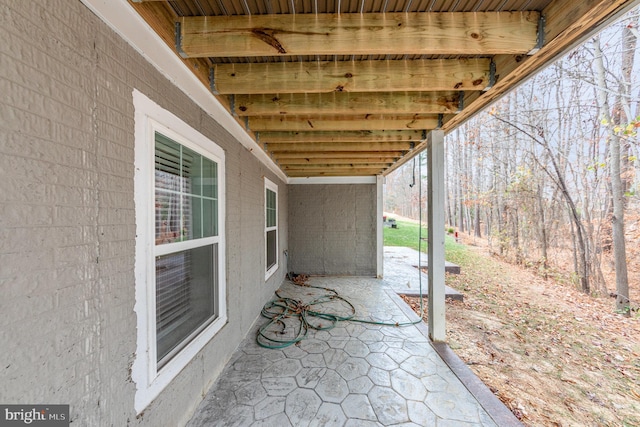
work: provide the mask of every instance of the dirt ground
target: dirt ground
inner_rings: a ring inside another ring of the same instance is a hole
[[[630,318],[614,313],[614,299],[604,297],[596,298],[585,295],[569,286],[535,276],[531,272],[492,257],[483,248],[471,247],[471,256],[466,259],[460,275],[447,275],[447,284],[464,294],[464,303],[448,301],[446,313],[449,345],[511,410],[527,426],[640,426],[640,317],[637,312]],[[417,310],[418,298],[405,298]]]

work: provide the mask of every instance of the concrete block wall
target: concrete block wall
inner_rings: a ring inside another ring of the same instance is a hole
[[[77,0],[1,0],[0,5],[0,145],[0,311],[3,319],[0,329],[0,403],[70,403],[73,425],[91,426],[114,425],[180,425],[185,422],[258,316],[261,308],[284,278],[284,258],[279,269],[266,284],[264,278],[264,175],[279,185],[280,248],[287,249],[287,186],[214,121]],[[134,112],[132,94],[134,87],[226,149],[227,245],[227,293],[230,321],[139,417],[133,408],[135,387],[129,374],[136,352],[136,323],[134,291],[135,212],[134,207]]]
[[[376,276],[376,184],[306,184],[289,186],[289,203],[288,207],[289,221],[289,270],[299,273],[326,275]]]

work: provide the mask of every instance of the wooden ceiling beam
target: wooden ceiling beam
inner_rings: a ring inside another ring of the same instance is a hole
[[[388,116],[366,115],[321,116],[292,116],[288,115],[265,117],[257,116],[248,118],[248,128],[254,132],[267,131],[346,131],[369,130],[407,130],[411,129],[422,130],[429,130],[434,129],[439,125],[438,115],[407,115],[403,116],[393,115]]]
[[[360,169],[370,169],[379,170],[388,167],[391,163],[376,163],[354,164],[345,163],[341,164],[313,164],[309,165],[305,164],[299,164],[283,165],[282,168],[285,172],[291,170],[305,170],[310,171],[315,170],[319,170],[323,171],[328,170],[351,169],[357,168]]]
[[[137,12],[155,31],[162,40],[171,48],[175,48],[175,21],[177,17],[174,11],[164,2],[155,1],[153,2],[146,1],[143,3],[134,1],[131,5]],[[182,61],[190,70],[203,84],[208,85],[209,78],[208,71],[209,65],[207,59],[185,59],[183,56]],[[229,103],[225,101],[225,97],[217,97],[227,107]]]
[[[328,115],[355,114],[390,114],[394,115],[407,114],[454,114],[458,111],[460,92],[406,92],[384,93],[357,93],[336,92],[324,94],[247,95],[241,95],[235,96],[235,105],[233,113],[239,116],[307,115],[308,114]]]
[[[634,4],[632,0],[582,0],[578,2],[570,2],[559,0],[554,0],[542,11],[545,18],[545,40],[550,42],[560,35],[563,37],[562,43],[565,43],[565,39],[579,37],[613,16],[628,5]]]
[[[382,174],[383,170],[376,171],[372,172],[369,170],[338,170],[330,171],[314,172],[312,173],[308,171],[288,171],[287,176],[294,178],[328,177],[356,176],[374,176]]]
[[[218,64],[214,66],[212,84],[214,92],[221,94],[263,94],[353,92],[433,91],[470,90],[484,90],[490,83],[490,58],[464,58],[463,59],[429,60],[303,62],[253,63]]]
[[[276,14],[241,16],[213,16],[183,17],[179,19],[180,29],[176,50],[184,57],[240,57],[294,55],[378,55],[383,54],[454,55],[525,54],[536,46],[539,13],[534,11],[514,12],[500,12],[390,13],[324,14]]]
[[[267,151],[274,153],[275,158],[281,152],[287,153],[300,152],[306,153],[334,151],[367,152],[390,151],[410,151],[415,144],[412,142],[336,142],[314,143],[307,142],[303,143],[272,143],[266,144]]]
[[[353,159],[368,159],[374,156],[385,157],[397,159],[402,157],[405,153],[405,151],[377,151],[372,153],[364,151],[363,152],[355,151],[324,151],[322,152],[278,152],[274,154],[273,158],[277,160],[278,162],[291,160],[300,161],[300,159],[306,160],[304,161],[330,159]]]
[[[320,176],[343,175],[376,175],[382,172],[385,168],[382,166],[375,166],[364,168],[359,167],[339,168],[298,168],[285,170],[285,173],[290,176]]]
[[[377,157],[369,153],[369,157],[357,158],[307,158],[303,157],[283,159],[277,159],[277,162],[281,165],[306,165],[341,164],[373,164],[371,163],[380,164],[391,164],[397,160],[397,157]]]
[[[312,142],[320,143],[323,142],[373,142],[396,141],[420,141],[425,140],[424,131],[408,130],[392,131],[345,131],[341,132],[337,131],[329,132],[262,132],[256,133],[259,143],[289,143]]]

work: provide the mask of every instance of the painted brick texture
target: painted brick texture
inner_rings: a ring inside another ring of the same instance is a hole
[[[366,184],[349,184],[321,185],[289,185],[289,259],[289,270],[298,273],[330,275],[376,276],[376,185]]]
[[[77,0],[48,0],[44,1],[0,0],[0,156],[0,312],[4,318],[0,330],[0,401],[6,403],[70,403],[73,425],[183,425],[197,405],[284,276],[284,264],[266,284],[264,278],[264,176],[279,184],[280,248],[287,249],[287,186],[137,53]],[[135,214],[134,205],[134,111],[131,93],[135,87],[225,149],[227,158],[227,288],[229,323],[139,417],[133,407],[135,388],[129,375],[136,349],[136,317],[134,311]]]

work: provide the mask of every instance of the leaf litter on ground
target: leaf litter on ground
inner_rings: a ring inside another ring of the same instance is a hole
[[[586,295],[567,285],[536,276],[529,270],[509,264],[490,255],[480,248],[469,247],[464,259],[452,260],[462,266],[460,275],[447,275],[447,285],[464,293],[464,302],[448,300],[446,313],[448,341],[450,346],[521,421],[528,426],[640,426],[640,318],[622,316],[614,312],[611,299]],[[403,297],[415,311],[419,312],[419,298]]]

